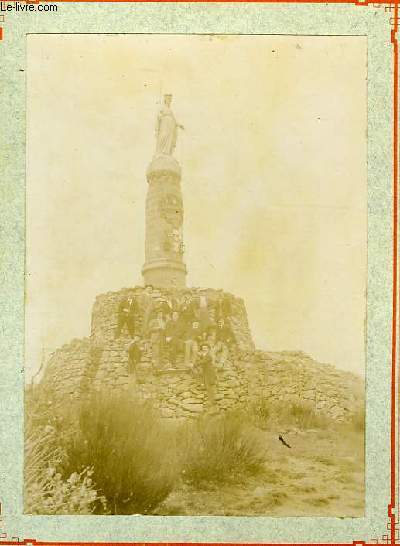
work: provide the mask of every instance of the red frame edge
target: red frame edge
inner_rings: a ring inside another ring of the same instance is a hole
[[[368,544],[385,545],[395,545],[400,543],[399,514],[399,507],[396,501],[396,480],[398,480],[397,491],[400,491],[400,462],[397,456],[397,435],[400,428],[400,403],[397,392],[397,357],[398,343],[397,336],[398,314],[398,239],[399,231],[398,227],[399,215],[398,205],[399,193],[398,181],[399,173],[399,47],[398,40],[399,18],[399,0],[378,0],[374,2],[359,0],[352,2],[348,0],[143,0],[139,2],[135,0],[57,0],[57,2],[120,2],[140,3],[144,2],[157,3],[205,2],[210,3],[250,3],[317,4],[346,4],[362,6],[384,7],[385,11],[393,11],[393,17],[389,20],[392,26],[390,33],[393,55],[393,203],[392,236],[393,240],[392,253],[393,258],[392,279],[392,322],[391,345],[390,440],[390,499],[388,505],[388,521],[386,527],[388,532],[377,539],[354,541],[346,543],[323,543],[327,546],[363,546]],[[239,543],[184,543],[154,542],[149,543],[131,542],[45,542],[34,539],[22,539],[13,536],[9,538],[6,532],[1,532],[0,537],[0,546],[88,546],[98,544],[113,546],[131,546],[149,544],[156,546],[181,546],[187,544],[191,546],[239,546]],[[2,513],[2,507],[0,501],[0,531],[4,530],[4,519]],[[318,546],[319,543],[294,543],[298,546]],[[252,546],[273,546],[273,543],[252,543]],[[41,0],[22,0],[27,3],[38,4]],[[0,25],[0,42],[4,37],[4,28]],[[293,543],[274,543],[280,546],[293,546]],[[0,16],[0,23],[4,23],[4,16]]]

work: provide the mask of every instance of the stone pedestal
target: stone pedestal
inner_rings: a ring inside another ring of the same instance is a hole
[[[119,337],[115,339],[120,303],[131,295],[141,303],[144,293],[144,287],[132,287],[98,296],[93,307],[90,339],[75,340],[55,351],[47,363],[41,383],[51,394],[52,403],[65,406],[77,399],[86,401],[93,391],[119,392],[125,390],[139,400],[146,400],[165,418],[191,418],[208,413],[207,393],[201,376],[192,373],[190,367],[185,366],[182,354],[174,361],[169,361],[167,353],[156,368],[152,363],[151,346],[144,352],[137,366],[135,375],[129,374],[128,359],[128,349],[131,339],[126,326]],[[195,300],[201,295],[206,295],[211,317],[215,315],[213,311],[220,295],[224,295],[230,302],[230,324],[238,347],[231,349],[223,366],[216,369],[216,386],[215,399],[218,412],[247,406],[260,398],[285,407],[293,403],[305,403],[313,406],[320,413],[336,420],[346,419],[358,412],[364,403],[364,384],[360,377],[336,369],[332,366],[318,363],[303,353],[286,351],[278,352],[255,351],[243,300],[218,290],[193,288],[178,290],[159,289],[152,292],[156,300],[173,297],[180,302],[185,294]],[[145,309],[139,306],[137,329],[140,333]]]
[[[183,243],[183,203],[180,184],[181,178],[181,170],[179,164],[171,155],[157,155],[150,164],[147,171],[148,189],[146,201],[146,227],[145,250],[145,261],[142,271],[145,284],[151,284],[156,287],[165,288],[183,288],[186,284],[186,267],[183,261],[184,248]]]

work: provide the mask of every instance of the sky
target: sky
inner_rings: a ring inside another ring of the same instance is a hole
[[[364,374],[364,325],[366,306],[367,168],[366,37],[235,35],[48,35],[27,36],[27,118],[26,379],[31,378],[40,365],[42,355],[75,338],[89,335],[92,304],[97,294],[142,284],[141,270],[144,260],[144,217],[147,186],[145,172],[155,150],[155,121],[163,93],[173,93],[172,108],[178,121],[186,127],[179,134],[175,156],[182,166],[185,260],[188,270],[187,286],[221,288],[244,299],[256,347],[268,350],[302,350],[316,359],[356,373]]]

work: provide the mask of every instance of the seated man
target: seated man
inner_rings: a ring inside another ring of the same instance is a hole
[[[152,355],[152,361],[154,366],[158,367],[160,364],[164,346],[165,338],[165,330],[166,324],[164,320],[162,311],[158,311],[156,317],[149,321],[148,330],[150,335],[150,339]]]
[[[178,311],[173,311],[171,319],[166,323],[165,336],[165,346],[168,352],[169,356],[170,362],[175,362],[178,355],[183,349],[185,329],[184,325],[180,319]]]
[[[202,330],[201,332],[199,321],[195,319],[190,326],[186,329],[185,336],[185,358],[184,362],[187,367],[191,361],[193,366],[196,364],[197,355],[199,343],[201,339]]]
[[[135,323],[137,315],[138,307],[136,300],[132,297],[134,296],[130,296],[121,302],[118,309],[118,323],[117,328],[115,332],[115,339],[119,338],[120,335],[125,325],[127,326],[128,332],[131,338],[135,333]]]
[[[218,321],[217,326],[215,330],[215,343],[214,352],[216,360],[220,363],[223,364],[227,358],[229,353],[229,347],[233,345],[235,341],[234,335],[229,325],[225,323],[224,319],[220,318]]]

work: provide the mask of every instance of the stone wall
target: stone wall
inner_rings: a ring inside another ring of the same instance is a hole
[[[150,347],[137,367],[134,380],[128,373],[128,356],[127,349],[130,342],[130,338],[125,328],[118,339],[113,338],[118,320],[118,308],[121,301],[132,295],[140,300],[144,288],[137,287],[101,295],[96,298],[92,315],[92,344],[98,348],[99,361],[93,380],[93,388],[100,390],[106,385],[113,389],[130,389],[143,399],[151,399],[163,416],[186,417],[197,415],[208,408],[206,396],[202,379],[196,376],[192,370],[184,366],[182,356],[179,362],[165,362],[159,370],[152,367]],[[244,367],[239,365],[240,354],[254,351],[254,344],[252,340],[243,300],[226,293],[230,301],[232,310],[231,326],[236,338],[239,350],[231,353],[223,368],[217,370],[216,404],[219,409],[228,409],[244,401],[247,396],[247,380]],[[211,305],[223,291],[209,289],[204,291],[200,289],[191,289],[155,290],[153,294],[154,298],[173,296],[181,299],[186,294],[194,298],[202,291]],[[140,319],[137,328],[141,330]]]
[[[79,398],[84,387],[85,389],[89,378],[92,346],[90,338],[84,338],[82,339],[74,339],[69,343],[64,345],[51,354],[43,374],[42,382],[51,387],[56,397],[69,398]]]
[[[339,370],[330,364],[320,364],[304,353],[291,351],[271,352],[255,351],[250,368],[247,373],[249,388],[254,398],[261,396],[273,402],[292,403],[310,403],[320,414],[325,414],[335,419],[343,419],[355,412],[364,404],[365,394],[364,390],[365,386],[361,378],[354,374]]]
[[[154,369],[151,363],[151,355],[146,353],[138,366],[134,375],[129,375],[127,371],[127,361],[126,352],[121,345],[121,351],[107,352],[103,359],[103,364],[93,384],[94,389],[102,390],[106,384],[109,389],[120,389],[130,391],[134,397],[144,400],[151,400],[154,407],[158,409],[163,417],[193,417],[205,411],[230,409],[241,403],[245,403],[248,397],[247,381],[245,370],[241,368],[231,359],[225,362],[223,368],[217,369],[216,404],[214,408],[209,405],[202,378],[197,376],[191,369],[182,367],[174,368]],[[104,370],[112,357],[116,366],[112,374]]]
[[[337,419],[344,419],[360,407],[364,400],[364,385],[360,377],[339,370],[329,364],[319,364],[302,352],[268,352],[255,350],[248,324],[244,301],[229,294],[232,311],[231,325],[237,341],[237,348],[231,350],[225,363],[217,368],[216,407],[210,408],[201,377],[183,363],[183,356],[176,362],[165,361],[157,368],[153,366],[150,345],[144,352],[134,374],[128,374],[128,346],[131,340],[125,328],[116,340],[115,331],[118,319],[118,307],[121,301],[131,294],[141,296],[143,288],[135,287],[98,296],[93,307],[91,335],[90,339],[75,340],[57,350],[51,357],[46,367],[43,380],[54,387],[55,394],[61,400],[70,397],[87,397],[92,390],[127,390],[140,399],[151,401],[164,417],[193,417],[211,409],[220,411],[253,401],[260,397],[275,402],[289,403],[296,402],[309,402],[320,412]],[[201,289],[174,290],[174,295],[190,294],[195,297]],[[208,289],[206,293],[209,301],[215,300],[221,291]],[[155,293],[154,297],[170,294],[166,289]],[[140,316],[138,326],[140,331]]]
[[[112,352],[118,349],[119,345],[114,345],[114,336],[118,320],[118,308],[120,303],[129,296],[131,295],[139,299],[143,295],[144,287],[135,287],[133,288],[125,288],[117,292],[110,292],[97,296],[93,307],[91,329],[91,337],[94,343],[99,346],[104,345],[105,349]],[[217,299],[220,294],[225,294],[230,301],[232,309],[231,326],[236,338],[237,343],[242,351],[254,351],[255,347],[252,338],[248,322],[246,308],[243,300],[220,290],[210,289],[192,288],[190,289],[154,289],[153,296],[155,299],[161,296],[182,298],[185,295],[190,295],[193,299],[201,293],[205,294],[211,306]],[[122,332],[121,338],[129,342],[129,338],[126,329]],[[140,329],[141,316],[139,320],[138,328]]]

